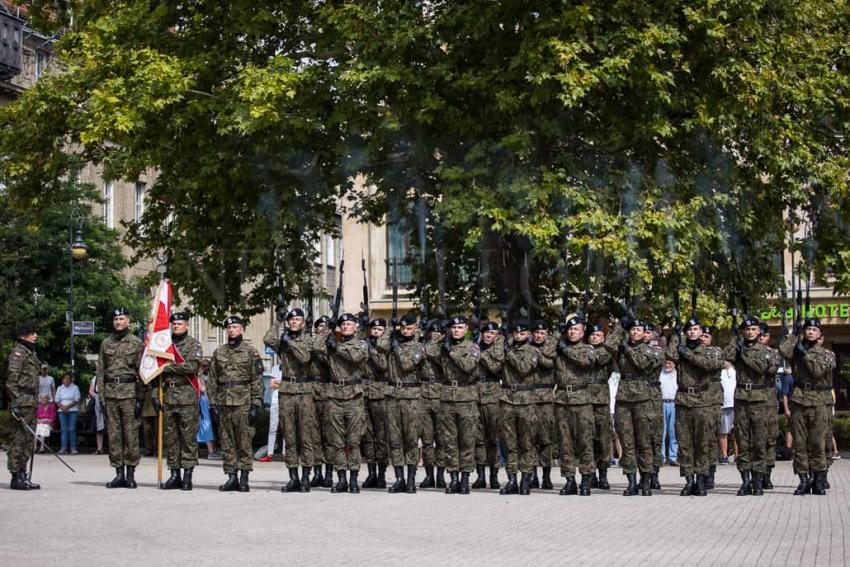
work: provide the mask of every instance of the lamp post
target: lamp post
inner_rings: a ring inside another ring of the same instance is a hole
[[[75,366],[74,299],[74,261],[84,259],[87,254],[87,246],[82,238],[82,232],[83,218],[81,213],[75,207],[71,212],[69,222],[69,235],[68,239],[69,249],[69,309],[66,315],[66,318],[70,325],[71,330],[70,337],[70,373],[72,380],[76,378],[75,373]]]

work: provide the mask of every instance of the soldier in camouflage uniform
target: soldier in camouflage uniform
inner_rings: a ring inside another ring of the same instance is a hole
[[[324,341],[323,333],[327,328],[329,320],[327,316],[323,316],[316,320],[313,326],[313,335],[311,339],[311,366],[310,375],[314,377],[314,402],[317,414],[318,431],[318,438],[315,442],[318,463],[314,465],[314,474],[309,486],[329,488],[333,487],[333,450],[330,445],[330,426],[325,409],[326,405],[325,391],[329,388],[330,374],[330,368],[327,361],[327,356],[321,352],[321,344],[316,348],[317,344]],[[325,464],[323,475],[321,461]]]
[[[715,399],[710,387],[713,376],[723,367],[723,359],[721,351],[715,347],[705,346],[701,340],[702,326],[695,318],[687,320],[684,329],[686,340],[681,341],[678,330],[671,336],[665,356],[677,363],[676,429],[679,445],[680,475],[686,478],[686,484],[679,495],[706,496],[705,480],[709,472],[711,445],[718,441],[714,435]]]
[[[402,317],[400,332],[393,332],[390,343],[390,353],[387,360],[389,381],[387,405],[388,441],[391,460],[395,475],[395,481],[389,489],[389,493],[416,493],[416,470],[419,457],[418,437],[422,424],[420,391],[422,386],[420,381],[419,370],[425,358],[425,348],[416,338],[418,327],[416,318],[410,313]],[[407,479],[405,482],[405,465],[407,469]]]
[[[767,346],[759,342],[760,322],[756,317],[745,317],[739,329],[740,337],[734,337],[723,351],[723,358],[734,365],[736,373],[735,408],[735,436],[737,444],[736,465],[741,475],[742,485],[736,494],[740,496],[749,495],[763,495],[763,485],[762,480],[767,471],[767,438],[770,432],[769,420],[775,413],[773,376],[776,371],[775,359],[769,351]]]
[[[197,436],[199,417],[199,394],[191,380],[196,380],[202,358],[202,347],[196,339],[188,335],[189,314],[184,312],[175,312],[170,317],[172,343],[182,359],[182,363],[175,361],[163,366],[161,376],[164,398],[162,406],[164,413],[164,435],[167,448],[167,461],[171,475],[159,488],[168,489],[193,490],[193,470],[198,462],[198,449]],[[160,407],[158,392],[154,389],[152,399],[155,407]],[[181,479],[181,466],[184,474]]]
[[[615,416],[615,427],[621,443],[623,452],[620,462],[629,484],[622,495],[633,496],[637,494],[637,470],[641,472],[641,495],[651,496],[650,478],[654,469],[652,459],[652,439],[650,429],[650,404],[655,396],[648,382],[655,380],[662,364],[661,354],[644,341],[645,331],[645,323],[638,319],[625,318],[620,326],[616,326],[609,336],[606,342],[613,350],[615,343],[618,351],[616,363],[621,375],[616,397]],[[627,334],[623,338],[623,329]]]
[[[36,397],[40,364],[35,352],[35,346],[39,335],[33,323],[22,323],[15,330],[16,343],[9,356],[7,368],[6,385],[8,406],[12,415],[17,421],[11,425],[7,450],[7,467],[11,474],[10,489],[15,490],[25,490],[40,489],[40,485],[31,482],[27,473],[27,465],[32,456],[34,445],[32,433],[23,424],[29,425],[31,429],[35,429]]]
[[[714,427],[714,440],[719,439],[723,417],[722,410],[724,395],[721,377],[722,369],[714,373],[711,378],[710,391],[712,395],[712,408],[715,414],[712,420]],[[708,490],[714,489],[716,468],[719,461],[719,444],[716,442],[709,447],[709,472],[705,479],[705,485]],[[701,340],[704,346],[709,347],[712,345],[714,332],[714,328],[710,326],[702,326],[702,333]]]
[[[590,488],[597,488],[610,491],[610,485],[607,474],[612,443],[613,432],[610,408],[610,391],[608,382],[613,369],[613,354],[616,350],[616,344],[613,349],[606,345],[605,329],[602,325],[596,324],[589,327],[588,342],[594,349],[594,362],[588,387],[588,395],[591,401],[594,425],[593,448],[598,478],[592,477],[590,483]]]
[[[650,424],[650,438],[652,450],[652,470],[649,474],[649,485],[651,490],[661,490],[658,474],[664,463],[663,452],[663,432],[664,428],[663,405],[659,370],[649,377],[647,383],[650,389],[652,396],[647,405]],[[646,331],[643,340],[659,353],[659,357],[663,355],[660,347],[652,346],[652,342],[657,339],[657,334],[650,323],[646,321]],[[639,484],[643,484],[642,477]]]
[[[110,463],[116,470],[116,477],[106,485],[107,489],[120,487],[137,488],[134,473],[140,459],[139,434],[139,419],[142,408],[144,389],[138,377],[138,370],[143,347],[142,340],[129,332],[129,316],[126,308],[120,307],[112,310],[113,333],[101,342],[96,374],[96,388],[104,405],[107,429]]]
[[[501,378],[505,357],[504,340],[499,334],[498,324],[488,321],[481,331],[479,346],[481,354],[478,366],[478,394],[479,422],[477,428],[476,456],[477,478],[471,489],[486,488],[484,477],[486,465],[490,467],[490,489],[499,489],[498,473],[500,461],[499,444],[501,436],[501,427],[499,407],[499,400],[502,395]]]
[[[765,456],[767,464],[767,469],[762,479],[763,490],[770,490],[774,488],[771,477],[771,474],[775,464],[777,438],[779,434],[778,418],[779,404],[776,398],[775,388],[776,382],[776,373],[781,365],[782,361],[781,357],[776,349],[770,346],[771,334],[769,325],[763,321],[760,324],[761,333],[758,340],[759,343],[765,346],[772,359],[771,367],[776,369],[771,374],[768,369],[769,376],[765,376],[765,382],[772,385],[771,394],[771,411],[768,420],[768,431],[767,444],[765,452]]]
[[[320,439],[319,428],[314,401],[315,378],[311,373],[311,360],[312,340],[304,331],[305,319],[303,309],[297,308],[284,312],[279,307],[275,322],[264,335],[263,343],[277,353],[280,361],[281,377],[277,393],[280,418],[285,445],[285,461],[289,474],[289,482],[280,488],[282,492],[310,492],[309,476],[312,468],[318,459],[316,442]],[[299,479],[299,463],[302,473]]]
[[[529,495],[532,473],[534,465],[534,435],[536,424],[536,413],[534,391],[535,372],[540,356],[539,351],[530,344],[529,322],[522,319],[511,326],[513,340],[506,343],[503,388],[504,392],[500,403],[502,434],[507,449],[507,459],[506,468],[508,475],[508,482],[500,491],[502,495],[514,494]],[[517,471],[522,473],[521,486],[517,482]]]
[[[446,489],[446,494],[470,494],[469,476],[475,465],[475,438],[478,419],[477,398],[477,370],[480,353],[478,346],[473,342],[465,338],[468,330],[467,319],[463,316],[455,316],[449,319],[449,335],[441,344],[442,357],[441,362],[445,382],[443,390],[441,427],[445,448],[446,464],[450,474],[450,482]]]
[[[223,469],[228,478],[226,482],[218,487],[220,491],[232,491],[249,492],[249,474],[253,467],[252,442],[254,434],[254,425],[262,399],[262,383],[263,367],[259,352],[252,346],[243,340],[244,322],[237,316],[228,316],[224,322],[229,341],[215,350],[212,356],[208,386],[213,414],[218,416],[220,424]],[[240,475],[237,481],[237,469]]]
[[[531,485],[531,489],[540,488],[550,491],[553,487],[551,479],[552,462],[556,448],[555,438],[556,432],[554,407],[555,361],[557,354],[558,339],[549,335],[549,324],[542,320],[536,320],[532,326],[532,345],[539,351],[540,356],[536,370],[534,395],[535,399],[536,427],[534,438],[538,461],[542,468],[542,484],[538,481],[536,465],[533,469]]]
[[[368,475],[363,484],[363,488],[386,488],[386,470],[389,459],[387,408],[387,377],[390,340],[386,334],[387,324],[386,319],[374,319],[367,324],[368,334],[367,343],[369,351],[366,367],[367,377],[365,401],[366,424],[361,451],[367,463]]]
[[[793,494],[802,495],[810,492],[817,495],[826,495],[826,472],[828,467],[825,441],[830,420],[831,406],[834,402],[832,398],[832,374],[836,364],[834,355],[818,343],[822,335],[820,320],[813,318],[805,320],[800,336],[789,335],[783,338],[779,346],[780,354],[792,364],[794,379],[794,389],[791,399],[791,425],[794,442],[793,447],[793,468],[801,481]]]
[[[594,425],[593,410],[588,388],[595,359],[595,349],[584,342],[585,326],[578,317],[572,317],[566,321],[563,334],[557,345],[557,354],[555,373],[556,386],[555,399],[555,419],[559,434],[561,475],[567,480],[558,494],[565,495],[579,494],[585,496],[590,495],[590,479],[595,473],[593,446]],[[578,488],[575,480],[576,467],[581,475],[581,484]]]
[[[421,421],[420,438],[422,443],[424,464],[426,475],[418,487],[423,488],[446,488],[444,473],[445,469],[445,461],[444,444],[441,438],[440,422],[443,375],[441,364],[441,355],[440,346],[443,340],[441,321],[434,320],[429,323],[426,335],[425,350],[426,357],[421,369],[422,386],[421,391]],[[433,472],[436,465],[436,480]]]
[[[330,368],[330,383],[326,393],[326,407],[327,417],[330,427],[330,444],[333,450],[334,463],[338,476],[338,482],[332,487],[331,492],[336,493],[348,492],[359,493],[358,475],[361,464],[360,444],[363,434],[365,415],[363,399],[363,388],[364,366],[369,353],[366,341],[356,338],[357,318],[348,312],[339,317],[340,340],[330,329],[319,335],[313,347],[319,352],[326,355]]]

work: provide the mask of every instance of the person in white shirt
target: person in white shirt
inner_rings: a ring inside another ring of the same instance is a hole
[[[48,365],[42,365],[40,371],[38,379],[38,388],[37,399],[40,399],[42,395],[47,395],[50,402],[55,402],[55,392],[56,388],[55,383],[55,379],[49,373]]]
[[[734,367],[731,363],[726,362],[721,373],[721,383],[724,395],[722,409],[722,416],[719,440],[721,454],[720,459],[720,464],[728,464],[728,440],[734,426],[734,398],[736,386],[736,372]],[[737,447],[735,447],[735,452],[737,455]]]
[[[276,443],[279,421],[279,401],[278,390],[282,374],[280,368],[280,364],[273,364],[270,373],[269,387],[271,391],[269,412],[270,410],[269,429],[265,455],[257,459],[261,462],[271,462],[273,459],[273,455]],[[285,452],[285,441],[284,444],[283,442]]]
[[[659,377],[661,385],[661,392],[663,407],[664,428],[662,434],[662,453],[666,462],[672,466],[679,466],[678,460],[678,445],[675,426],[676,418],[676,411],[675,400],[678,389],[675,363],[671,360],[666,360]]]
[[[61,429],[61,445],[60,454],[77,454],[77,438],[76,427],[81,395],[78,386],[72,382],[71,375],[67,373],[63,376],[62,383],[57,389],[55,393],[55,398]]]

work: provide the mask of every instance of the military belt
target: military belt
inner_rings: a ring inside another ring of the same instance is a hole
[[[186,386],[190,385],[188,381],[180,379],[171,379],[163,382],[163,388],[172,388]]]
[[[562,392],[563,391],[567,393],[572,393],[578,391],[584,390],[588,388],[588,384],[583,384],[585,385],[567,385],[562,388]]]
[[[719,378],[712,378],[711,381],[713,383],[722,384],[722,380]]]
[[[626,381],[630,381],[647,380],[647,375],[643,374],[630,373],[626,373],[621,376],[621,380]]]
[[[806,383],[807,384],[795,384],[795,387],[806,390],[813,391],[831,391],[833,386],[817,386]]]
[[[36,393],[36,389],[34,388],[22,388],[20,389],[21,393],[22,393],[34,396]]]
[[[534,389],[553,389],[554,385],[555,384],[534,384]]]
[[[653,382],[648,382],[648,385],[651,386],[655,387],[659,387],[661,386],[661,382],[659,381],[655,381]]]
[[[774,387],[774,385],[768,384],[759,384],[745,383],[743,384],[736,384],[736,389],[739,389],[747,391],[760,389],[764,389]]]
[[[493,375],[479,375],[478,380],[479,382],[484,383],[493,383],[500,382],[500,377]]]
[[[528,391],[532,391],[536,387],[532,384],[516,384],[514,385],[503,385],[503,388],[510,390],[511,392]]]
[[[351,385],[358,385],[362,383],[362,379],[350,379],[348,380],[334,380],[330,383],[336,386],[343,387]]]
[[[287,377],[285,376],[281,378],[281,382],[286,382],[291,384],[295,384],[306,383],[315,381],[315,377]]]
[[[603,379],[605,380],[591,380],[589,383],[589,384],[596,385],[608,384],[608,379]]]
[[[708,388],[702,387],[690,387],[688,388],[682,388],[682,389],[686,394],[693,395],[699,394],[708,390]]]
[[[250,380],[244,379],[246,380],[229,380],[222,382],[221,386],[226,387],[238,386],[242,385],[246,385],[250,383]]]
[[[456,388],[471,387],[477,385],[473,383],[469,384],[459,384],[459,382],[455,380],[454,380],[449,383],[445,384],[445,385],[450,387],[452,388]]]
[[[112,384],[116,385],[121,384],[127,384],[136,382],[136,377],[134,376],[132,377],[124,377],[108,378],[104,378],[105,384]]]
[[[412,382],[394,381],[396,382],[389,383],[396,388],[406,388],[421,387],[421,382]]]

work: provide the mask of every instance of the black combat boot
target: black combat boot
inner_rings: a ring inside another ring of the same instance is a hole
[[[574,477],[567,477],[564,485],[559,491],[559,495],[574,495],[578,493],[577,485]]]
[[[531,485],[533,476],[531,472],[527,473],[523,472],[522,475],[521,480],[518,491],[518,495],[530,495]]]
[[[595,474],[591,476],[589,487],[592,488],[598,488],[599,486],[599,480],[596,475],[597,474]],[[600,472],[600,477],[601,475],[601,469]]]
[[[661,490],[661,486],[658,477],[658,470],[656,469],[650,474],[649,482],[650,480],[650,488],[654,490]]]
[[[288,468],[290,479],[288,483],[281,487],[281,492],[287,493],[292,492],[299,492],[301,487],[301,483],[299,478],[298,467],[290,467]]]
[[[320,464],[313,467],[313,478],[311,479],[310,486],[315,488],[316,487],[322,487],[324,480],[322,472],[322,465]]]
[[[124,467],[116,467],[116,476],[109,482],[106,485],[107,488],[119,488],[126,487],[126,480],[124,471]]]
[[[648,473],[641,473],[641,496],[650,496],[652,495],[650,483],[651,473],[647,472]]]
[[[508,479],[504,487],[500,491],[500,495],[506,495],[517,494],[518,492],[517,476],[516,473],[508,473]]]
[[[707,494],[706,481],[709,475],[705,474],[696,474],[696,483],[693,491],[695,496],[706,496]]]
[[[756,496],[760,496],[764,495],[762,477],[761,473],[753,472],[752,475],[752,495]]]
[[[581,482],[580,486],[578,490],[579,495],[584,496],[588,496],[591,494],[590,485],[591,479],[596,477],[595,475],[581,474]]]
[[[362,488],[367,489],[376,488],[377,480],[377,467],[376,463],[367,463],[367,469],[368,473],[366,478],[363,483]]]
[[[407,465],[407,476],[406,493],[416,493],[416,465]]]
[[[438,466],[436,470],[435,483],[436,488],[441,489],[446,488],[445,473],[445,467]]]
[[[30,490],[37,490],[41,488],[40,484],[33,483],[30,479],[27,472],[23,472],[19,473],[20,476],[28,486]]]
[[[333,465],[326,463],[325,466],[325,474],[324,472],[322,487],[326,488],[330,488],[334,485],[333,480]]]
[[[811,482],[807,474],[798,474],[800,481],[794,492],[794,495],[804,495],[810,492],[811,488]]]
[[[388,492],[391,493],[402,493],[406,492],[406,485],[404,477],[404,468],[401,466],[393,466],[396,481],[389,487]]]
[[[635,473],[626,473],[627,481],[627,486],[623,493],[623,496],[633,496],[637,495],[637,484],[636,480],[637,474]]]
[[[349,476],[350,476],[349,485],[349,493],[355,494],[360,493],[360,487],[358,483],[359,470],[351,470]]]
[[[241,470],[240,475],[238,489],[239,492],[250,492],[249,479],[249,470]]]
[[[193,482],[192,478],[193,474],[193,467],[189,467],[184,469],[183,474],[180,490],[187,491],[191,491],[193,488]]]
[[[475,481],[470,488],[475,489],[479,489],[486,488],[485,465],[476,465],[476,474],[477,476]]]
[[[134,477],[134,473],[136,467],[132,465],[126,465],[126,488],[131,489],[137,489],[137,484]]]
[[[458,489],[458,494],[470,494],[470,485],[469,480],[470,472],[462,472],[460,481]],[[481,477],[483,480],[483,472]]]
[[[182,481],[179,468],[175,469],[170,469],[170,476],[165,482],[161,484],[159,488],[166,490],[179,489],[182,483]]]
[[[301,481],[301,485],[300,492],[310,492],[310,486],[309,477],[311,470],[311,466],[302,466]]]
[[[458,489],[459,481],[459,476],[458,471],[450,471],[450,481],[448,485],[445,490],[445,494],[456,494]]]
[[[376,480],[375,488],[382,489],[387,488],[386,479],[386,473],[387,465],[383,464],[378,465],[378,470]]]
[[[812,494],[819,496],[826,496],[826,488],[823,484],[826,476],[826,471],[819,471],[814,473],[814,478],[812,482]]]
[[[492,489],[500,489],[500,484],[498,479],[499,467],[490,467],[489,486]]]
[[[828,480],[828,468],[827,470],[823,472],[823,476],[822,480],[823,486],[826,489],[830,489],[831,487]]]
[[[349,489],[347,478],[347,471],[342,470],[337,472],[338,476],[338,481],[331,489],[331,493],[347,493]]]
[[[21,473],[13,472],[10,484],[10,489],[15,490],[30,490],[29,486],[21,477]]]
[[[531,475],[532,475],[530,483],[530,489],[538,489],[540,488],[540,484],[537,472],[537,467],[533,467]]]
[[[598,469],[598,488],[602,490],[610,490],[610,486],[607,475],[607,469]]]
[[[691,496],[694,491],[694,475],[688,475],[684,478],[686,479],[686,484],[680,492],[680,496]]]
[[[219,486],[219,490],[224,492],[229,491],[236,491],[238,488],[238,481],[236,473],[232,472],[233,473],[228,473],[228,477],[227,481],[223,484]]]
[[[708,474],[704,475],[704,484],[706,489],[710,490],[715,488],[715,479],[716,465],[710,465]]]
[[[773,467],[771,466],[767,468],[767,472],[762,478],[762,485],[764,490],[773,490],[774,488],[771,478]]]
[[[434,473],[434,469],[433,465],[425,465],[425,477],[418,487],[422,489],[433,488],[436,486],[435,482]]]
[[[736,494],[739,496],[743,496],[752,495],[752,479],[750,471],[742,471],[740,472],[742,483],[741,487],[738,490]]]
[[[541,488],[545,490],[552,490],[554,487],[551,478],[551,467],[543,467],[543,472],[542,477]]]

